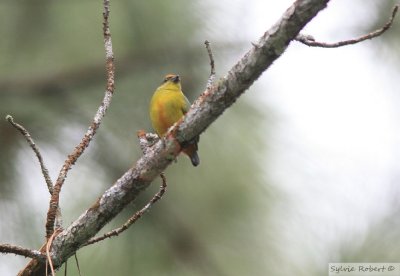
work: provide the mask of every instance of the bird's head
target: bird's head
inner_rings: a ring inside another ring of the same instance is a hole
[[[168,82],[172,82],[176,84],[180,83],[180,76],[178,75],[172,74],[168,74],[164,77],[164,81],[163,81],[164,83]]]
[[[169,74],[164,77],[163,84],[159,87],[168,90],[181,90],[181,86],[180,77],[181,76],[173,74]]]

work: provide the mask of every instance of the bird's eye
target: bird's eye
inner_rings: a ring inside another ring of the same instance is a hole
[[[168,81],[170,81],[174,79],[175,75],[169,74],[165,76],[163,82],[164,83]]]

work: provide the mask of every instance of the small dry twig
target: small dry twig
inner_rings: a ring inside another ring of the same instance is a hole
[[[109,0],[104,0],[103,25],[103,32],[106,56],[107,85],[104,97],[95,115],[92,123],[89,127],[86,133],[79,144],[75,148],[65,161],[54,186],[53,193],[50,202],[46,222],[46,236],[48,240],[53,233],[56,217],[59,204],[59,194],[67,176],[68,172],[89,145],[97,131],[106,112],[111,102],[112,96],[114,92],[114,73],[115,75],[114,56],[112,46],[111,36],[108,19],[110,10],[109,5]]]
[[[54,237],[62,230],[57,230],[53,232],[53,233],[47,241],[46,246],[46,258],[47,256],[46,263],[50,264],[49,265],[51,270],[52,276],[55,276],[55,273],[53,264],[52,259],[50,254],[50,250]],[[46,276],[47,274],[47,264],[46,266]]]
[[[161,173],[160,176],[162,180],[162,184],[160,187],[160,189],[153,197],[142,209],[138,211],[130,218],[120,227],[110,231],[99,237],[90,239],[84,246],[86,246],[103,240],[118,235],[127,229],[139,219],[146,211],[150,209],[152,205],[162,198],[166,190],[167,186],[167,182],[164,173]],[[159,140],[158,135],[151,133],[147,133],[143,130],[138,130],[137,135],[139,140],[139,144],[143,154],[146,154],[149,149],[152,145]]]
[[[391,16],[389,20],[383,27],[379,29],[362,36],[353,39],[332,43],[320,42],[316,41],[313,37],[309,35],[300,34],[294,39],[308,46],[313,47],[333,48],[337,48],[343,46],[355,44],[364,41],[368,39],[371,39],[381,35],[385,32],[392,26],[393,22],[398,10],[399,6],[400,5],[397,5],[393,8]]]
[[[25,248],[19,246],[7,244],[0,244],[0,253],[1,253],[5,254],[10,253],[39,260],[44,262],[46,259],[46,255],[39,251]]]
[[[210,60],[210,64],[211,70],[209,78],[207,82],[206,89],[206,90],[210,90],[213,85],[215,77],[215,64],[212,51],[211,48],[210,43],[207,39],[204,43],[206,47],[208,55]]]
[[[74,255],[77,267],[79,276],[81,276],[81,273],[79,264],[76,252]]]
[[[152,205],[161,199],[165,192],[167,187],[166,177],[165,177],[164,173],[161,173],[160,176],[162,180],[162,185],[161,185],[159,190],[153,197],[142,209],[138,211],[131,217],[120,227],[112,230],[99,237],[90,239],[87,243],[83,244],[85,246],[96,243],[103,240],[107,238],[110,238],[114,236],[118,236],[121,233],[127,229],[139,219],[143,216],[142,215],[152,207]]]
[[[50,194],[54,193],[53,192],[53,184],[49,175],[49,172],[47,168],[44,163],[44,161],[41,154],[39,149],[36,145],[29,132],[21,125],[15,122],[14,121],[13,117],[10,115],[6,115],[6,120],[11,124],[23,135],[30,146],[34,152],[38,160],[46,183]]]

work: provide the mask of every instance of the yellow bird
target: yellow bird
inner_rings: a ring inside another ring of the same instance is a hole
[[[169,74],[165,76],[162,85],[157,88],[152,97],[150,104],[150,118],[154,129],[160,137],[165,135],[168,129],[175,123],[180,120],[189,109],[190,107],[190,103],[181,90],[181,84],[179,75]],[[197,155],[199,137],[196,138],[184,145],[182,150],[190,159],[193,166],[197,166],[200,162],[198,154]]]

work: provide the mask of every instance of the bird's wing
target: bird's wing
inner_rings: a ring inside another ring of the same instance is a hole
[[[182,108],[183,115],[184,114],[186,114],[190,108],[191,105],[189,101],[186,97],[185,95],[184,98],[185,103]]]

